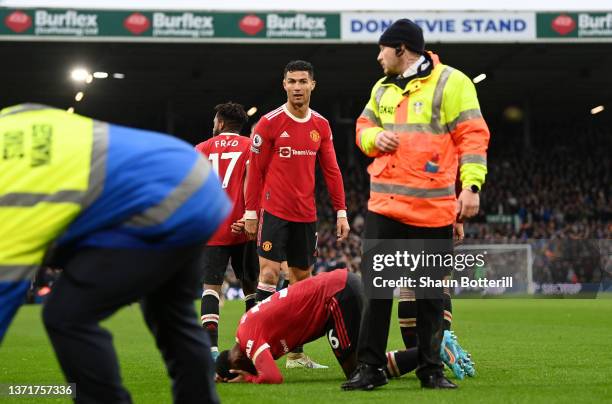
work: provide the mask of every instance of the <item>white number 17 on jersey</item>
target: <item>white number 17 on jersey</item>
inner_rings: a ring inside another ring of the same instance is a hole
[[[220,158],[223,160],[231,159],[227,169],[223,178],[222,188],[226,189],[231,178],[231,175],[234,169],[236,164],[242,153],[243,152],[225,152],[227,153],[222,153]],[[209,155],[209,159],[212,163],[213,169],[218,176],[219,174],[219,153],[212,153]]]

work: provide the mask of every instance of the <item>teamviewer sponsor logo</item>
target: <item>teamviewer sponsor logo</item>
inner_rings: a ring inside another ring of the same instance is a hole
[[[292,150],[292,155],[297,156],[316,156],[316,151],[310,150]]]
[[[279,147],[279,156],[282,158],[289,158],[293,156],[316,156],[317,152],[312,150],[295,150],[288,146],[282,146],[284,147]]]
[[[292,150],[291,147],[285,146],[279,148],[279,157],[284,158],[290,158],[292,154]]]

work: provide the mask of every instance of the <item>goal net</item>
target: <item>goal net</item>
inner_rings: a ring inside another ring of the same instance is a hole
[[[536,286],[534,281],[532,248],[531,244],[468,244],[455,247],[455,255],[466,255],[483,257],[476,265],[459,271],[456,266],[452,278],[457,281],[454,291],[455,295],[465,295],[469,294],[483,295],[522,294],[535,294]]]

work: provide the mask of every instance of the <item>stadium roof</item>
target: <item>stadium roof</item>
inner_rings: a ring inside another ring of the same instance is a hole
[[[345,122],[348,131],[363,108],[372,85],[382,75],[376,60],[377,48],[375,44],[252,44],[193,43],[189,44],[151,43],[0,42],[3,61],[0,65],[0,106],[28,101],[50,104],[63,108],[74,106],[77,112],[106,120],[174,133],[191,141],[210,131],[213,105],[229,100],[257,107],[262,114],[285,101],[281,82],[282,68],[291,59],[311,60],[315,67],[317,84],[312,103],[313,108],[329,117],[332,122]],[[507,106],[516,106],[524,110],[533,120],[573,124],[595,119],[612,123],[612,74],[612,43],[564,43],[554,44],[530,43],[524,44],[432,44],[442,61],[463,71],[472,78],[481,73],[487,74],[487,79],[477,85],[482,108],[486,118],[494,126],[503,121]],[[82,89],[70,79],[70,70],[77,66],[85,66],[93,71],[118,72],[125,74],[125,80],[96,80]],[[588,111],[599,104],[607,109],[593,118]],[[76,91],[84,90],[84,99],[77,103],[74,99]]]
[[[408,5],[403,7],[399,5],[397,0],[338,0],[334,1],[324,0],[317,0],[282,2],[278,0],[233,0],[229,2],[220,2],[216,0],[182,0],[178,2],[169,2],[165,0],[145,0],[137,2],[127,2],[119,0],[0,0],[0,6],[25,8],[30,7],[81,8],[116,9],[161,9],[184,10],[224,10],[257,11],[280,11],[284,10],[301,11],[396,11],[400,10],[421,11],[467,11],[471,10],[544,11],[606,11],[611,9],[610,0],[558,0],[554,1],[546,0],[502,0],[498,1],[484,0],[438,0],[434,3],[428,2],[412,2]]]

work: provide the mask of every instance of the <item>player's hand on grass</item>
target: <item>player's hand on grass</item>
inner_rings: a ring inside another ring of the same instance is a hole
[[[232,379],[228,380],[228,383],[243,383],[247,382],[247,376],[255,376],[250,374],[250,373],[243,370],[237,369],[232,369],[231,368],[230,373],[238,374],[238,376]]]
[[[258,220],[256,219],[245,219],[245,229],[244,229],[249,239],[249,240],[253,240],[256,238],[258,226]]]
[[[337,225],[336,230],[337,240],[338,242],[346,240],[348,236],[350,229],[350,227],[348,223],[348,219],[345,217],[340,217],[338,218],[337,219]]]
[[[462,222],[455,222],[453,230],[453,234],[454,244],[457,245],[461,244],[464,238],[464,226]]]
[[[457,201],[457,206],[458,220],[461,221],[476,216],[479,210],[479,194],[473,192],[469,189],[463,189],[460,194]]]
[[[375,144],[376,148],[382,152],[387,153],[393,152],[398,148],[399,144],[399,137],[396,133],[388,131],[383,131],[376,134]]]

